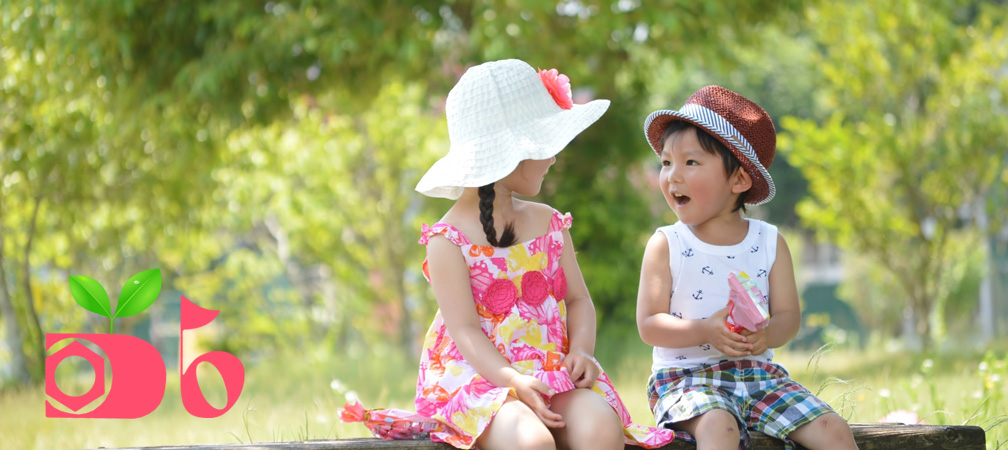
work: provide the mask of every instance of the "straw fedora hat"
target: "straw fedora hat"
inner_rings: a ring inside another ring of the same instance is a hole
[[[541,74],[523,61],[510,59],[485,63],[468,69],[449,93],[446,102],[446,112],[450,143],[448,154],[433,164],[416,186],[417,191],[427,196],[457,199],[466,187],[478,187],[499,181],[513,171],[522,160],[530,159],[539,160],[551,158],[561,151],[573,138],[597,120],[609,106],[609,100],[598,99],[582,105],[574,104],[569,100],[569,93],[557,92],[556,86],[548,86]]]
[[[775,186],[768,170],[774,159],[776,144],[775,128],[769,114],[757,104],[739,94],[719,86],[706,86],[694,93],[679,110],[659,110],[651,113],[645,120],[644,129],[649,144],[656,153],[661,154],[661,140],[667,126],[674,121],[687,121],[706,131],[730,149],[753,180],[753,185],[748,192],[744,203],[758,205],[769,201],[775,196]]]

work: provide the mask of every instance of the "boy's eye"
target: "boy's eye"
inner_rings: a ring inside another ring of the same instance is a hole
[[[671,164],[671,162],[667,160],[663,160],[662,163],[663,166],[670,166]]]
[[[686,163],[686,165],[695,165],[700,164],[695,160],[687,160]]]

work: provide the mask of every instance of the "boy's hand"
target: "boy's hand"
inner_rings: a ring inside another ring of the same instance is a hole
[[[549,409],[546,403],[546,399],[552,397],[556,392],[546,384],[534,377],[527,375],[518,375],[511,379],[510,386],[514,388],[517,394],[519,400],[526,404],[540,419],[549,428],[561,428],[565,427],[562,416]]]
[[[728,306],[716,312],[705,320],[705,333],[707,337],[707,341],[724,354],[731,357],[742,357],[749,356],[752,347],[747,338],[741,334],[733,332],[726,326],[725,321],[729,313],[729,309]]]
[[[589,354],[581,350],[572,349],[568,355],[564,358],[564,363],[575,386],[579,388],[591,388],[600,374],[600,370]]]
[[[766,331],[765,327],[755,332],[750,331],[744,328],[739,332],[745,338],[750,345],[750,355],[759,355],[769,350]]]

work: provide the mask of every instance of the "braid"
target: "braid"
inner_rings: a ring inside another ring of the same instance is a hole
[[[489,184],[478,188],[480,215],[480,220],[488,242],[495,247],[509,247],[516,242],[513,223],[507,224],[502,234],[501,240],[498,242],[493,216],[493,203],[495,196],[494,183]]]

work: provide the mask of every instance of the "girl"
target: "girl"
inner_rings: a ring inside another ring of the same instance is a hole
[[[801,317],[792,261],[786,242],[773,225],[742,217],[746,204],[762,204],[774,197],[774,184],[767,170],[775,156],[776,136],[771,118],[760,106],[738,94],[719,86],[707,86],[694,93],[680,110],[658,110],[645,119],[645,133],[651,147],[659,156],[662,164],[659,181],[661,193],[678,218],[676,224],[659,228],[649,241],[644,254],[637,308],[637,322],[642,340],[654,347],[652,374],[648,384],[651,407],[659,426],[686,431],[695,438],[699,449],[733,449],[748,442],[748,428],[785,440],[793,440],[808,448],[857,449],[848,424],[831,408],[789,377],[787,370],[772,362],[774,348],[782,346],[796,336]],[[768,293],[769,319],[764,329],[732,331],[727,327],[730,273],[748,272],[762,293]]]
[[[423,271],[433,289],[439,308],[423,345],[415,404],[418,413],[442,424],[430,436],[458,447],[545,449],[562,448],[622,449],[625,443],[657,447],[673,438],[672,432],[634,425],[618,394],[594,357],[596,315],[576,259],[570,232],[573,218],[546,205],[516,198],[536,195],[557,154],[567,143],[601,116],[610,103],[599,99],[580,106],[573,104],[567,77],[554,70],[537,72],[521,60],[503,60],[471,67],[447,96],[446,109],[451,146],[449,153],[430,168],[415,188],[425,195],[457,200],[437,224],[423,227],[420,243],[428,246]]]

